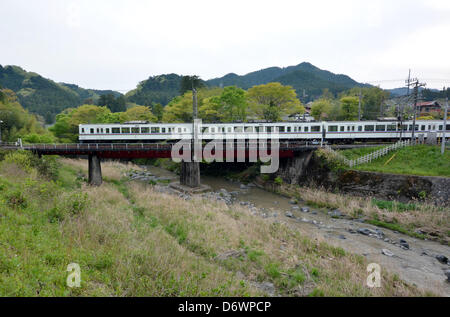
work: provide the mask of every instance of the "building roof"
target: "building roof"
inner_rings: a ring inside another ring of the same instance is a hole
[[[438,101],[429,101],[425,102],[421,102],[416,105],[419,107],[429,107],[431,106],[440,107],[440,103],[439,105]]]

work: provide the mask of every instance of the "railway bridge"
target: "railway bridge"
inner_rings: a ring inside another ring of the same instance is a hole
[[[45,155],[55,155],[88,158],[89,184],[98,186],[102,183],[101,160],[108,159],[166,158],[178,159],[182,164],[180,179],[182,185],[194,188],[200,185],[199,165],[185,160],[186,155],[191,156],[194,149],[190,142],[173,152],[175,144],[169,143],[112,143],[108,144],[102,143],[52,144],[24,144],[17,143],[0,143],[0,148],[10,150],[25,150],[30,151],[40,156]],[[278,158],[292,158],[311,154],[322,145],[303,142],[282,141],[273,146],[269,143],[265,144],[254,144],[246,142],[234,144],[230,147],[213,146],[212,150],[206,151],[205,146],[201,147],[202,158],[206,160],[216,160],[220,162],[254,162],[258,159],[266,161],[273,157],[274,152],[278,151]],[[349,145],[331,145],[335,149],[341,149],[361,147],[376,146],[381,144],[351,144]]]

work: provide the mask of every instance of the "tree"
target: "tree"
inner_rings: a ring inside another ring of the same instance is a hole
[[[192,91],[187,91],[181,96],[176,97],[164,108],[163,119],[161,119],[165,122],[192,122],[193,108]],[[197,97],[199,113],[199,117],[203,119],[202,114],[203,114],[202,109],[205,110],[204,102],[209,98],[214,96],[218,96],[222,93],[223,89],[219,88],[203,88],[198,90]]]
[[[152,106],[152,112],[156,117],[158,122],[161,122],[163,117],[164,109],[164,107],[159,103],[153,103]]]
[[[358,118],[358,111],[359,99],[356,97],[344,97],[340,99],[341,105],[341,111],[343,119],[343,120],[350,121],[356,121]]]
[[[108,118],[111,113],[109,109],[105,106],[87,105],[83,105],[75,109],[71,108],[66,109],[61,113],[56,116],[56,122],[49,130],[62,142],[77,142],[78,136],[78,124],[95,123],[104,123],[105,118]]]
[[[235,86],[228,86],[230,87],[225,87],[218,99],[220,106],[220,111],[223,115],[222,120],[226,122],[239,121],[246,121],[246,109],[247,105],[246,96],[246,92],[242,89]]]
[[[362,88],[356,87],[342,93],[340,97],[353,96],[358,97],[361,90],[362,105],[361,106],[362,114],[362,118],[368,120],[373,120],[380,116],[380,107],[389,97],[389,92],[385,91],[378,87],[366,87]]]
[[[196,88],[197,89],[205,87],[205,85],[203,81],[199,76],[195,75],[193,76],[184,76],[181,78],[180,89],[180,94],[182,95],[186,93],[188,91],[192,90],[192,88]]]
[[[136,107],[129,108],[126,112],[122,112],[120,115],[120,120],[121,122],[132,121],[145,121],[156,122],[157,118],[153,115],[149,107],[145,106],[134,106]]]
[[[122,95],[116,98],[115,98],[113,94],[104,94],[106,95],[101,95],[98,101],[97,105],[100,106],[104,106],[108,107],[111,111],[112,112],[121,112],[126,110],[126,101],[124,96]]]
[[[332,104],[330,100],[328,99],[321,99],[314,101],[311,107],[311,114],[315,119],[319,121],[330,117],[331,112],[332,108]]]
[[[282,115],[288,115],[296,113],[302,114],[305,110],[301,103],[297,97],[294,89],[290,86],[284,86],[279,83],[270,83],[262,85],[256,86],[249,89],[247,94],[250,107],[251,113],[259,118],[274,121],[280,120]]]
[[[41,134],[45,133],[44,129],[38,122],[36,116],[31,114],[21,106],[16,95],[12,90],[6,89],[0,90],[3,97],[0,101],[0,119],[2,122],[0,125],[2,141],[14,141],[28,134],[32,133]]]
[[[202,103],[202,104],[199,108],[199,117],[206,122],[222,122],[223,120],[224,115],[222,111],[221,110],[221,102],[219,96],[212,96],[214,97],[205,98]]]

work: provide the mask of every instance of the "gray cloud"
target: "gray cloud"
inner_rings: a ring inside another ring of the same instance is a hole
[[[87,88],[126,90],[134,88],[137,83],[151,75],[164,73],[197,74],[206,79],[222,76],[229,72],[241,74],[271,66],[286,66],[308,61],[321,68],[349,75],[358,81],[373,82],[387,88],[401,86],[410,67],[414,75],[427,81],[430,86],[439,88],[450,83],[450,72],[448,35],[450,31],[450,6],[447,1],[359,1],[353,0],[331,1],[318,0],[312,1],[136,1],[63,1],[49,0],[45,1],[1,0],[0,4],[2,39],[0,61],[2,65],[15,64],[55,80],[74,83]]]

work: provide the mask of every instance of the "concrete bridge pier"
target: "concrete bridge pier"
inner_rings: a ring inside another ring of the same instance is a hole
[[[102,183],[102,178],[101,165],[100,158],[96,155],[89,155],[88,158],[88,169],[89,173],[88,180],[89,184],[95,186],[100,186]]]
[[[180,178],[180,184],[184,186],[187,186],[192,188],[196,188],[200,187],[200,169],[199,162],[188,162],[182,161],[181,165]]]

